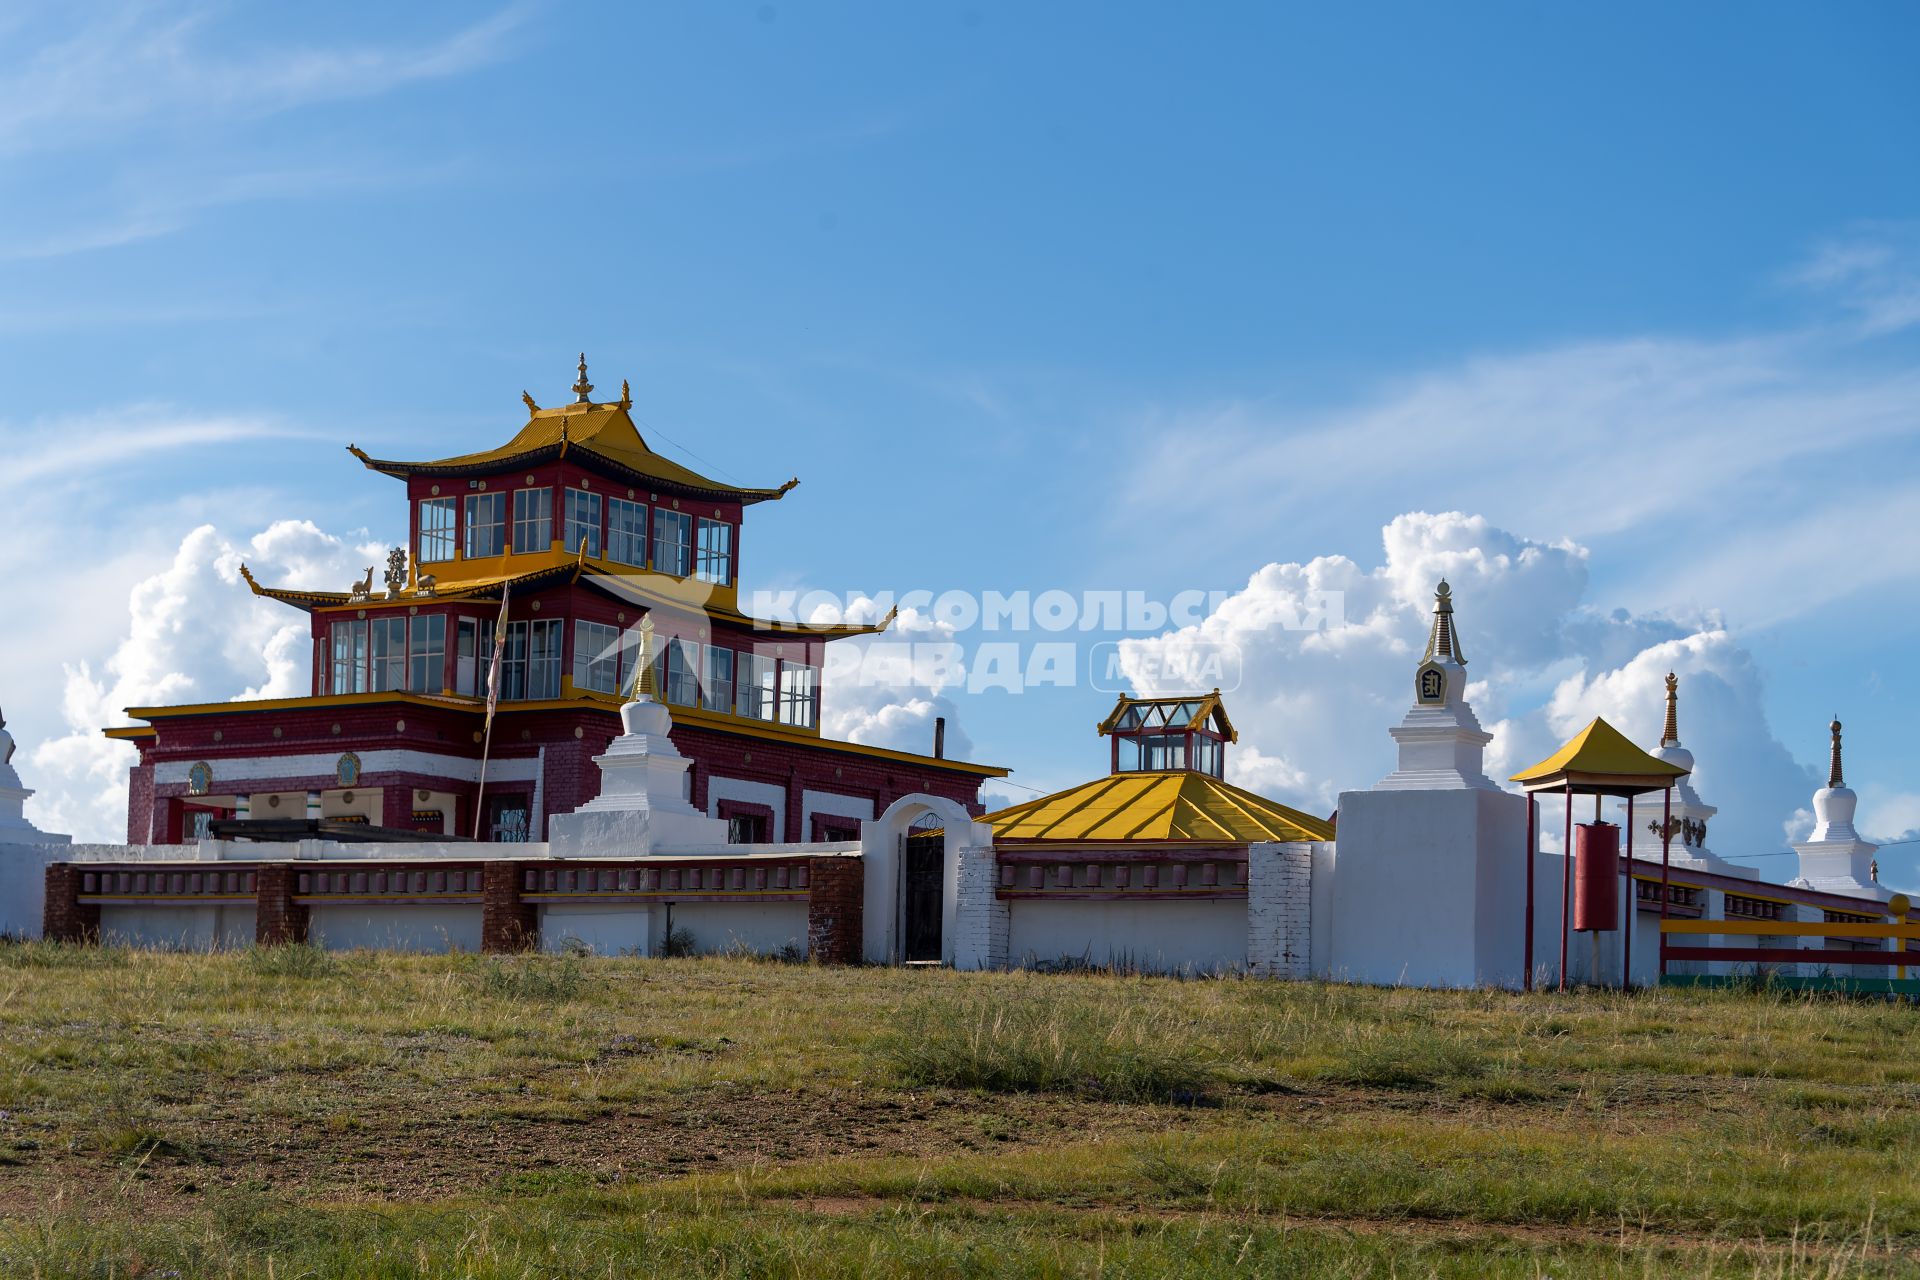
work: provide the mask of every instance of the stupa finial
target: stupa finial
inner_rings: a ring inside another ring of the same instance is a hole
[[[1666,693],[1665,721],[1660,746],[1676,746],[1680,741],[1677,728],[1677,675],[1670,671],[1665,677]]]
[[[1845,786],[1842,761],[1842,725],[1836,714],[1830,724],[1831,740],[1830,771],[1827,785],[1829,789],[1840,789]]]
[[[1443,578],[1437,586],[1435,596],[1434,619],[1429,641],[1422,662],[1448,658],[1463,667],[1466,663],[1453,626],[1453,610],[1450,584]]]
[[[587,367],[584,352],[580,353],[578,366],[579,378],[571,389],[576,392],[576,403],[586,404],[591,403],[590,396],[594,386],[587,380]]]
[[[639,633],[636,658],[637,666],[632,697],[635,701],[656,699],[655,676],[653,665],[654,639],[654,625],[650,610],[642,619],[637,629]]]

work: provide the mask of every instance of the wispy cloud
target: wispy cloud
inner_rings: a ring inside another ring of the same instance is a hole
[[[1856,315],[1863,331],[1869,335],[1885,334],[1920,324],[1920,224],[1878,222],[1859,224],[1842,235],[1821,242],[1809,257],[1787,274],[1787,282],[1834,298]]]
[[[8,464],[0,473],[0,496],[40,490],[51,482],[95,483],[104,468],[123,467],[155,456],[200,447],[248,440],[311,438],[311,433],[261,418],[243,416],[185,417],[149,405],[127,409],[27,423],[0,421],[0,438],[10,442]]]
[[[16,23],[8,38],[13,57],[0,45],[0,150],[21,151],[53,148],[205,118],[257,117],[314,103],[376,96],[408,84],[458,75],[504,58],[511,48],[508,38],[530,12],[524,4],[507,7],[442,38],[417,45],[375,44],[329,47],[264,47],[232,52],[215,48],[213,10],[205,6],[128,3],[91,15],[77,30],[65,19],[76,10],[63,6],[44,9],[41,23]],[[35,47],[28,47],[40,28],[65,26]]]

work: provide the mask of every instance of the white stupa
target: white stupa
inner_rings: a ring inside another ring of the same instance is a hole
[[[1790,882],[1794,886],[1885,901],[1893,894],[1878,883],[1874,856],[1879,846],[1862,839],[1853,825],[1858,796],[1845,785],[1842,760],[1842,726],[1837,717],[1830,723],[1831,741],[1828,785],[1814,793],[1813,802],[1816,823],[1808,839],[1792,846],[1799,856],[1800,875]]]
[[[1520,985],[1524,972],[1526,804],[1497,786],[1483,772],[1484,751],[1490,740],[1465,699],[1466,674],[1448,583],[1437,586],[1430,637],[1423,659],[1413,673],[1415,704],[1390,734],[1398,746],[1398,768],[1371,789],[1340,794],[1336,838],[1326,870],[1332,878],[1327,912],[1313,919],[1313,964],[1317,975],[1349,981],[1430,986]],[[1315,861],[1316,895],[1323,870]]]
[[[24,786],[12,762],[17,747],[13,738],[6,730],[4,717],[0,715],[0,844],[65,844],[70,842],[71,836],[42,832],[24,817],[24,803],[34,792]]]
[[[1423,660],[1415,675],[1416,701],[1399,726],[1388,731],[1398,746],[1397,770],[1375,785],[1374,790],[1402,790],[1471,789],[1500,790],[1483,772],[1484,751],[1493,736],[1483,731],[1470,705],[1465,701],[1466,664],[1453,623],[1453,609],[1449,584],[1443,578],[1436,590],[1432,628]]]
[[[1760,869],[1735,864],[1712,852],[1707,844],[1707,825],[1719,810],[1701,799],[1692,781],[1695,755],[1682,744],[1678,729],[1678,676],[1670,671],[1666,676],[1666,711],[1660,745],[1649,753],[1656,758],[1688,771],[1675,782],[1671,801],[1672,839],[1669,854],[1671,866],[1757,881]],[[1662,800],[1656,794],[1636,802],[1634,818],[1640,829],[1633,834],[1635,859],[1659,860],[1661,853]]]
[[[652,687],[652,631],[650,616],[643,624],[633,698],[621,707],[622,731],[594,761],[603,775],[599,795],[571,813],[553,816],[548,823],[552,856],[646,856],[650,854],[704,851],[727,844],[728,822],[702,814],[688,799],[688,771],[692,763],[670,741],[671,713],[655,699]]]

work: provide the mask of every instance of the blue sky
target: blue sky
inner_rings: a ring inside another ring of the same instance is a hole
[[[1741,854],[1777,848],[1839,710],[1866,828],[1889,837],[1920,827],[1912,734],[1920,509],[1920,211],[1919,13],[1908,6],[1558,6],[544,4],[375,6],[112,5],[11,8],[0,26],[0,433],[19,462],[2,489],[23,523],[3,575],[30,620],[7,627],[9,721],[25,743],[53,743],[110,704],[163,689],[219,698],[262,685],[271,664],[205,629],[267,636],[217,570],[127,599],[183,557],[243,548],[277,519],[304,519],[343,545],[399,539],[398,487],[353,465],[343,445],[424,456],[492,444],[519,424],[519,390],[558,400],[582,348],[603,391],[630,377],[640,417],[663,452],[743,483],[805,482],[746,529],[746,582],[853,590],[1245,590],[1261,567],[1344,557],[1380,589],[1381,625],[1418,650],[1426,571],[1481,566],[1459,598],[1467,651],[1496,619],[1544,640],[1486,635],[1482,711],[1512,761],[1639,682],[1616,675],[1657,646],[1708,634],[1699,678],[1727,691],[1719,763],[1700,778]],[[1369,659],[1309,677],[1331,691],[1250,688],[1240,700],[1245,745],[1277,765],[1242,778],[1315,808],[1385,772],[1407,664],[1386,641]],[[1090,729],[1107,698],[1085,688],[943,696],[978,758],[1014,765],[1025,786],[1067,785],[1102,766]],[[111,782],[103,756],[74,744],[34,761],[44,815],[80,829],[102,810],[60,771]],[[1452,511],[1483,526],[1408,526],[1396,560],[1382,534],[1402,514]],[[1545,587],[1515,567],[1552,561],[1561,575]],[[1298,638],[1243,637],[1289,655]]]

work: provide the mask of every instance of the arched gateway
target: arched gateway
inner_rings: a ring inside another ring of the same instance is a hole
[[[862,842],[864,868],[864,958],[871,963],[937,962],[969,969],[1005,960],[989,956],[964,926],[960,911],[962,866],[970,859],[991,866],[992,833],[957,801],[917,792],[898,799],[876,819],[864,825]]]

